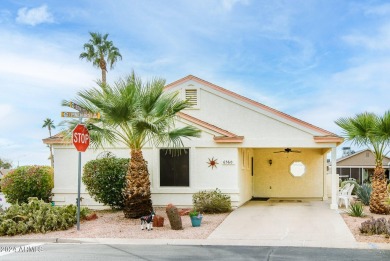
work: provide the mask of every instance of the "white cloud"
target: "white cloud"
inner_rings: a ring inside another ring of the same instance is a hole
[[[375,50],[390,50],[390,24],[386,24],[377,29],[378,30],[372,29],[371,32],[373,32],[369,35],[366,35],[361,33],[357,33],[344,36],[342,38],[345,42],[352,45],[361,46],[368,49]]]
[[[228,11],[232,10],[235,5],[238,4],[248,5],[249,3],[249,1],[247,0],[222,0],[222,5],[224,9]]]
[[[63,64],[43,59],[42,60],[27,57],[22,54],[14,53],[10,53],[8,54],[3,54],[2,58],[5,62],[0,64],[0,75],[2,75],[19,79],[19,80],[23,78],[27,79],[31,82],[40,83],[42,87],[61,88],[65,85],[72,86],[79,88],[80,84],[91,82],[92,83],[93,76],[86,74],[82,69],[82,65]]]
[[[8,122],[5,120],[9,118],[12,111],[12,106],[8,104],[0,104],[0,122]]]
[[[27,7],[22,8],[18,10],[18,15],[16,19],[17,22],[23,24],[27,24],[33,26],[43,23],[53,23],[54,21],[53,15],[48,11],[48,7],[46,5],[42,5],[42,6],[35,8],[28,9]]]
[[[61,89],[65,86],[74,90],[78,89],[82,86],[88,86],[93,84],[93,80],[99,78],[99,71],[92,68],[89,64],[79,60],[78,55],[79,51],[72,40],[68,40],[70,37],[66,35],[57,35],[56,41],[62,42],[58,43],[41,37],[21,35],[17,33],[11,33],[4,30],[0,30],[4,42],[0,42],[0,56],[4,60],[0,65],[0,77],[3,86],[12,86],[18,84],[28,84],[28,86],[38,86],[42,89]],[[26,89],[27,92],[32,89]]]

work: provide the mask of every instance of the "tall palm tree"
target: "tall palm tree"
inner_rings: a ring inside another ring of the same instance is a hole
[[[366,112],[355,115],[354,117],[341,118],[334,122],[343,129],[343,134],[346,139],[351,141],[358,146],[367,146],[373,153],[375,157],[375,168],[372,180],[372,192],[370,200],[370,212],[380,214],[385,214],[390,213],[389,207],[384,203],[388,197],[387,190],[387,181],[385,177],[383,167],[382,169],[384,155],[386,157],[386,149],[389,144],[390,138],[390,111],[387,111],[383,116],[379,116],[373,113]]]
[[[51,136],[52,138],[51,129],[55,129],[54,121],[49,118],[46,118],[44,121],[44,125],[43,123],[42,128],[48,128],[50,138]],[[49,145],[50,151],[50,155],[51,167],[54,168],[54,160],[52,148],[52,144]]]
[[[110,66],[110,69],[112,69],[117,61],[122,59],[122,55],[120,53],[118,48],[114,46],[112,41],[107,41],[108,34],[102,35],[99,33],[90,32],[91,39],[86,43],[84,45],[84,52],[81,53],[79,57],[81,59],[85,59],[90,62],[96,67],[101,69],[102,75],[102,82],[106,83],[107,62]]]
[[[126,186],[124,192],[124,215],[128,218],[136,218],[150,214],[152,206],[148,168],[142,153],[142,149],[146,144],[161,145],[173,148],[183,147],[182,138],[199,137],[200,131],[190,126],[175,128],[175,114],[191,106],[188,102],[179,99],[178,93],[163,93],[165,80],[156,78],[144,84],[133,72],[130,76],[119,80],[112,87],[108,84],[101,84],[96,88],[79,92],[74,102],[81,105],[91,112],[100,112],[101,119],[91,119],[87,122],[87,126],[90,131],[92,145],[101,146],[106,143],[114,145],[119,142],[129,148],[131,158],[126,177]],[[65,106],[69,101],[62,101]]]

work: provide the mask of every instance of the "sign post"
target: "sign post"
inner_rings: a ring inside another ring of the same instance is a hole
[[[88,130],[84,124],[82,124],[82,118],[95,118],[100,119],[100,113],[92,113],[87,110],[81,106],[75,103],[70,102],[68,106],[74,109],[78,110],[78,112],[62,112],[61,115],[62,117],[79,118],[79,123],[72,132],[72,142],[78,152],[78,182],[77,205],[77,230],[80,230],[80,205],[81,197],[80,199],[81,181],[81,152],[85,152],[88,147],[90,143],[90,138]]]
[[[81,179],[81,152],[85,152],[89,145],[89,134],[88,130],[85,125],[81,124],[78,124],[75,128],[72,133],[72,141],[76,149],[79,153],[78,154],[78,185],[77,206],[77,230],[80,230],[80,201]]]

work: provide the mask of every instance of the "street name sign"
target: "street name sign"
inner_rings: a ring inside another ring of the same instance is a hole
[[[78,118],[93,118],[100,119],[100,113],[96,113],[82,112],[61,112],[61,117]]]
[[[69,107],[70,107],[80,112],[83,112],[88,113],[88,110],[81,106],[73,102],[69,102]]]

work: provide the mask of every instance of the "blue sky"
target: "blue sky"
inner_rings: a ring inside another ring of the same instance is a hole
[[[336,119],[365,111],[381,114],[390,108],[390,3],[385,1],[301,0],[237,0],[159,1],[155,0],[141,1],[119,0],[113,1],[91,0],[46,1],[34,0],[1,0],[0,8],[0,158],[11,160],[14,166],[30,164],[49,164],[49,150],[42,142],[49,132],[41,127],[45,118],[52,118],[56,124],[61,122],[60,112],[69,110],[60,105],[62,100],[75,98],[77,91],[95,86],[95,82],[100,76],[100,72],[89,63],[78,58],[83,49],[83,44],[89,40],[89,32],[109,33],[109,37],[120,50],[123,56],[114,69],[108,72],[108,82],[112,82],[134,70],[145,80],[156,76],[163,77],[169,83],[191,74],[338,134],[342,131],[333,123]]]

